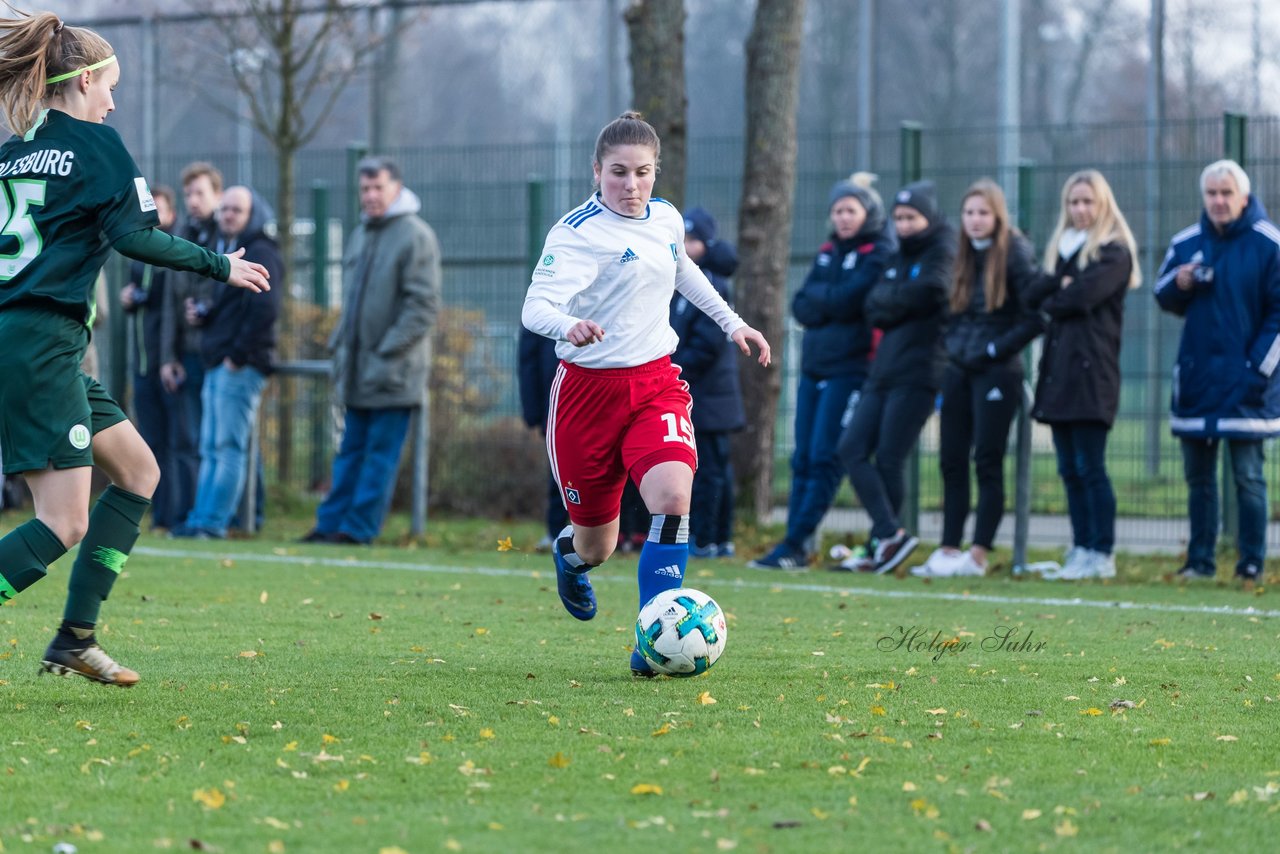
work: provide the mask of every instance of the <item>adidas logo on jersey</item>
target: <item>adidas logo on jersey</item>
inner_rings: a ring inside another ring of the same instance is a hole
[[[620,263],[624,264],[638,259],[638,256],[629,246],[620,258]]]
[[[682,579],[683,575],[678,565],[668,565],[654,570],[654,575],[664,576],[678,579]]]

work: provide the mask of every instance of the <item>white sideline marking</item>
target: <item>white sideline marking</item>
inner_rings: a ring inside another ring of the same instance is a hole
[[[1057,597],[1004,596],[978,593],[953,593],[918,590],[899,590],[807,583],[790,583],[727,578],[716,580],[716,584],[748,589],[797,591],[910,600],[914,599],[1020,605],[1081,607],[1098,609],[1280,618],[1280,610],[1245,607],[1190,605]],[[552,571],[506,569],[487,567],[468,567],[432,564],[267,554],[229,553],[138,547],[132,553],[156,557],[204,559],[219,561],[241,559],[289,565],[361,569],[384,569],[431,573],[548,579],[555,579]],[[600,581],[633,583],[633,578],[606,574],[593,580]]]

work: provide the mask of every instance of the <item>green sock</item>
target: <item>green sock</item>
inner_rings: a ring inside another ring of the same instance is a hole
[[[72,569],[64,615],[64,621],[91,626],[96,624],[102,603],[106,600],[140,533],[140,523],[151,503],[149,499],[128,492],[110,484],[99,498],[90,515],[88,527]]]
[[[11,599],[18,593],[37,582],[47,574],[47,567],[66,553],[67,549],[53,532],[40,520],[33,519],[16,528],[0,540],[0,603]]]

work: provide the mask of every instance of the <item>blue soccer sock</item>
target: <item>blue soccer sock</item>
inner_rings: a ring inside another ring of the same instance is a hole
[[[689,515],[675,515],[653,514],[649,535],[640,553],[637,575],[641,607],[660,592],[681,587],[689,555],[688,537]]]

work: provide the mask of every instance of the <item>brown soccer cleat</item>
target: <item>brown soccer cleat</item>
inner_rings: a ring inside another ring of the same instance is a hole
[[[130,687],[140,681],[139,673],[118,664],[90,637],[83,641],[84,646],[77,648],[63,648],[56,645],[56,641],[49,646],[44,655],[40,672],[63,676],[79,675],[103,684]]]

